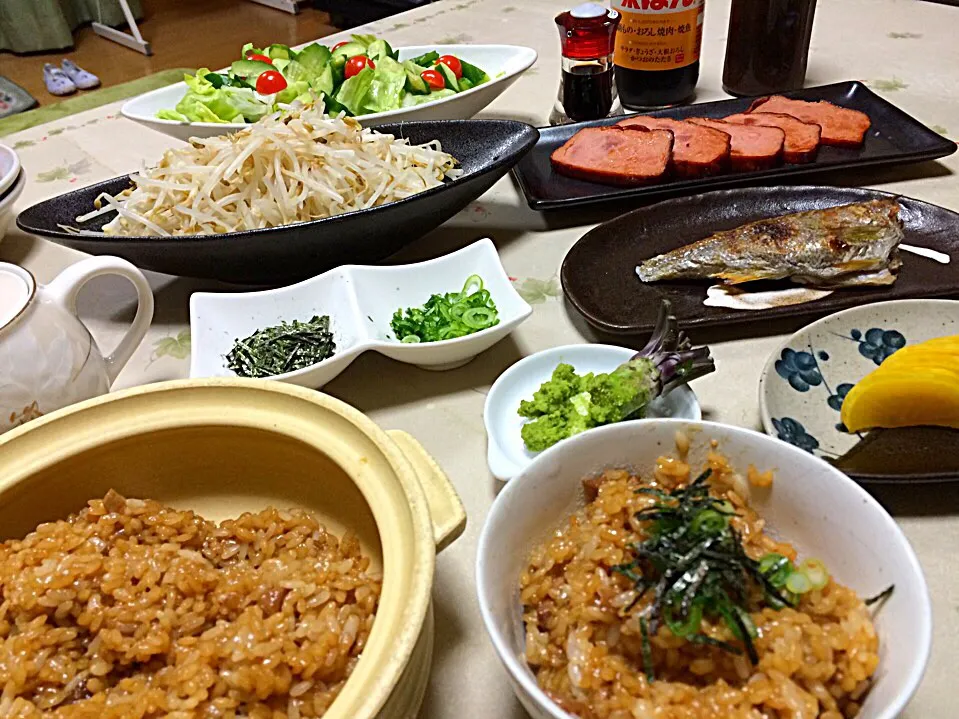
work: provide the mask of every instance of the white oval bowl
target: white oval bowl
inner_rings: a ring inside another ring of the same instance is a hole
[[[268,378],[317,389],[341,373],[361,353],[372,349],[393,359],[435,371],[461,366],[505,337],[530,316],[532,309],[513,288],[492,241],[486,238],[448,255],[420,263],[390,266],[346,265],[288,287],[256,292],[234,293],[194,293],[190,300],[192,350],[190,377],[235,376],[225,365],[225,358],[238,338],[250,336],[255,330],[277,325],[282,321],[307,320],[314,315],[329,315],[337,351],[331,358],[308,367]],[[396,309],[421,306],[431,295],[459,291],[468,276],[479,274],[496,305],[500,322],[494,326],[461,338],[417,344],[405,344],[392,339],[391,320]]]
[[[21,163],[17,152],[7,145],[0,143],[0,197],[11,188],[17,180],[21,170]]]
[[[431,51],[454,55],[484,70],[492,78],[488,82],[461,93],[417,106],[364,115],[356,118],[366,127],[374,127],[380,124],[417,120],[469,119],[492,102],[524,72],[535,63],[538,54],[532,48],[510,45],[423,45],[398,48],[400,60],[413,58]],[[183,81],[138,96],[126,102],[120,109],[123,116],[156,130],[185,141],[192,137],[210,137],[237,131],[248,127],[250,123],[184,123],[156,118],[156,113],[163,109],[173,109],[186,93],[187,87]],[[294,49],[299,49],[313,43],[307,43]]]
[[[526,421],[517,413],[521,400],[530,399],[543,382],[549,380],[555,367],[561,363],[571,364],[579,374],[610,372],[636,354],[635,350],[618,346],[599,344],[580,344],[556,347],[533,354],[515,363],[500,375],[491,387],[484,404],[484,420],[488,443],[487,459],[491,474],[499,480],[508,480],[523,470],[538,454],[525,449],[520,430]],[[695,394],[688,386],[684,385],[650,403],[647,409],[647,418],[670,417],[691,420],[701,420],[701,409]]]
[[[6,190],[0,194],[0,241],[4,237],[9,226],[15,215],[14,206],[17,200],[22,193],[26,185],[26,173],[20,170],[15,182]]]
[[[610,425],[570,438],[541,454],[499,493],[484,524],[479,541],[476,569],[477,590],[482,619],[519,700],[534,719],[575,719],[558,707],[539,687],[525,660],[525,638],[519,594],[519,579],[531,549],[562,524],[583,501],[581,479],[611,467],[630,467],[648,473],[659,456],[673,453],[676,431],[686,431],[692,440],[691,461],[698,468],[713,438],[735,468],[744,468],[750,463],[776,472],[772,490],[754,493],[750,500],[775,535],[793,544],[803,556],[820,557],[837,580],[868,597],[895,583],[895,591],[874,615],[880,642],[880,663],[874,684],[857,719],[894,719],[917,689],[929,658],[932,632],[932,612],[926,580],[912,548],[893,518],[862,488],[830,465],[799,449],[755,431],[716,423],[665,419],[651,419]]]

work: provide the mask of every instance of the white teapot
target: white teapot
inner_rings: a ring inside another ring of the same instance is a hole
[[[0,433],[67,405],[107,393],[120,371],[145,337],[153,318],[154,300],[151,288],[142,272],[124,259],[102,255],[83,260],[67,268],[48,285],[39,286],[30,272],[16,265],[0,262]],[[123,276],[135,286],[138,297],[138,308],[132,324],[111,355],[104,357],[87,328],[76,315],[76,298],[81,287],[92,278],[112,274]]]

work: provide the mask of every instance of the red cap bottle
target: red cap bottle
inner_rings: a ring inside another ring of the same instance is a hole
[[[585,3],[557,16],[555,20],[561,38],[563,82],[560,91],[560,103],[569,119],[575,121],[593,120],[608,116],[613,104],[613,58],[615,34],[620,18],[620,14],[597,3]]]

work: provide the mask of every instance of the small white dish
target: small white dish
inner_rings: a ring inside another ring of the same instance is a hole
[[[837,312],[802,328],[782,343],[769,357],[760,379],[759,394],[761,420],[767,433],[819,457],[838,458],[858,444],[862,438],[845,430],[839,417],[844,398],[854,385],[879,366],[884,359],[900,348],[937,337],[959,334],[959,302],[954,300],[916,299],[873,303]]]
[[[0,197],[13,186],[21,171],[21,163],[18,154],[10,147],[0,143]]]
[[[9,226],[15,215],[14,206],[17,200],[22,193],[26,185],[26,173],[20,170],[15,182],[7,189],[0,193],[0,241],[4,237]]]
[[[412,107],[364,115],[357,118],[365,127],[404,121],[424,120],[469,119],[496,99],[524,72],[535,63],[538,54],[532,48],[512,45],[423,45],[398,48],[400,60],[410,59],[431,51],[454,55],[484,70],[490,77],[489,81],[472,89],[442,99]],[[250,125],[241,123],[183,123],[172,120],[157,119],[156,114],[161,110],[174,108],[187,92],[186,83],[180,82],[144,94],[127,101],[121,108],[121,115],[146,126],[185,141],[192,137],[209,137],[238,131]],[[305,43],[293,49],[298,50],[312,43]]]
[[[572,365],[578,374],[593,373],[608,373],[634,356],[636,351],[628,348],[602,344],[577,344],[555,347],[530,355],[512,365],[498,377],[488,393],[484,407],[484,421],[488,442],[487,458],[491,474],[499,480],[506,481],[523,471],[539,453],[529,451],[522,440],[521,429],[526,422],[517,412],[522,400],[531,399],[535,391],[550,378],[557,365],[564,363]],[[696,395],[688,386],[683,385],[650,403],[645,417],[669,417],[700,421],[702,414]]]
[[[917,557],[899,526],[874,498],[834,467],[804,451],[754,431],[710,422],[690,422],[672,419],[649,419],[600,427],[571,438],[542,453],[497,495],[479,537],[476,565],[476,585],[483,622],[517,696],[533,719],[573,719],[541,689],[525,660],[525,632],[519,595],[520,577],[531,550],[583,503],[582,479],[608,468],[628,467],[648,474],[659,456],[675,454],[676,432],[684,431],[691,441],[689,459],[694,467],[701,467],[715,439],[719,450],[738,469],[744,470],[751,463],[762,470],[773,469],[776,477],[770,490],[751,492],[750,502],[766,521],[771,533],[796,546],[801,556],[820,558],[838,580],[865,598],[895,584],[894,592],[873,614],[879,638],[880,661],[873,686],[863,702],[857,719],[895,719],[918,688],[930,655],[933,619],[928,587]]]
[[[329,315],[337,351],[331,358],[306,368],[269,378],[317,389],[337,376],[361,353],[372,349],[393,359],[434,371],[458,368],[506,336],[531,315],[532,309],[513,288],[492,241],[487,238],[447,255],[421,263],[391,266],[342,266],[318,276],[284,288],[244,293],[193,293],[190,302],[192,349],[190,377],[233,376],[224,361],[237,339],[246,337],[259,329],[277,325],[282,321],[307,320],[316,315]],[[459,291],[468,277],[472,274],[480,275],[498,310],[499,324],[467,336],[438,342],[407,344],[393,340],[390,323],[396,309],[422,306],[431,295]]]

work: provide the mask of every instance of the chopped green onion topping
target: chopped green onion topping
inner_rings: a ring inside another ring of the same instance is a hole
[[[441,341],[465,336],[494,326],[499,323],[498,312],[488,290],[484,289],[483,279],[476,275],[472,275],[466,279],[461,292],[432,295],[421,308],[397,309],[390,324],[396,338],[404,343],[431,342]]]

